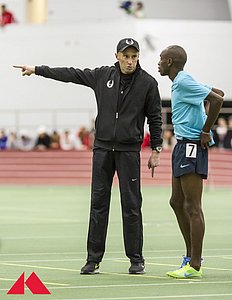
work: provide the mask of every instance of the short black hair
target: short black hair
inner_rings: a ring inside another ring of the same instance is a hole
[[[183,47],[182,47],[178,45],[170,45],[172,46],[168,46],[167,49],[168,53],[173,60],[173,63],[178,67],[183,68],[187,61],[187,54]]]

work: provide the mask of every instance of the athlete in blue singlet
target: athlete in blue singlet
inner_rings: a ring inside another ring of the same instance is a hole
[[[168,76],[172,81],[172,121],[174,128],[174,132],[177,142],[172,155],[172,192],[170,204],[174,211],[182,234],[186,245],[186,254],[179,269],[171,272],[167,272],[167,275],[177,278],[202,278],[201,258],[204,233],[205,228],[204,217],[201,205],[202,192],[203,186],[203,179],[207,179],[208,169],[208,148],[213,142],[211,133],[211,129],[219,114],[223,99],[224,94],[221,90],[214,88],[210,88],[197,82],[187,73],[183,70],[187,59],[187,55],[184,49],[176,45],[168,47],[162,51],[158,65],[161,76]],[[209,109],[206,116],[204,101],[208,102]]]
[[[206,119],[206,114],[204,106],[204,101],[211,91],[211,88],[202,85],[196,82],[188,73],[184,71],[179,71],[172,83],[172,121],[174,128],[175,135],[177,139],[182,139],[183,137],[190,140],[200,140],[200,135]]]

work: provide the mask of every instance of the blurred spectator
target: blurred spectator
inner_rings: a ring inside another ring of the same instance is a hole
[[[19,135],[18,140],[18,149],[22,151],[28,151],[33,150],[35,143],[34,139],[31,137],[30,136],[28,132],[26,130],[22,130]]]
[[[131,15],[137,18],[144,18],[145,15],[144,10],[144,6],[143,2],[138,1],[138,2],[133,3],[132,1],[123,1],[119,7],[125,11],[127,15]]]
[[[81,143],[80,142],[78,146],[78,141],[76,141],[75,136],[68,131],[70,130],[66,130],[61,134],[60,139],[60,147],[61,149],[66,151],[70,150],[74,150],[79,148],[81,147]]]
[[[219,117],[217,121],[217,126],[215,131],[214,129],[214,135],[215,145],[220,148],[221,148],[225,147],[224,142],[225,137],[227,133],[228,129],[227,123],[225,118],[223,117]]]
[[[38,134],[35,145],[35,149],[43,151],[44,150],[48,150],[50,148],[51,144],[51,139],[47,132],[46,131],[46,127],[44,126],[42,126],[38,128]]]
[[[51,149],[60,149],[60,137],[59,133],[55,130],[54,130],[50,137],[51,139]]]
[[[143,142],[141,146],[142,149],[149,148],[150,148],[150,136],[149,132],[146,132],[144,136]]]
[[[226,134],[224,138],[224,148],[228,149],[232,149],[232,114],[230,117],[229,115],[228,122],[228,129]]]
[[[5,133],[4,129],[1,129],[0,132],[0,150],[4,150],[6,149],[7,139],[7,135]]]
[[[126,13],[126,14],[130,15],[132,12],[132,1],[123,1],[120,6],[120,8],[124,10]]]
[[[1,10],[0,21],[0,25],[3,26],[7,25],[8,24],[16,23],[16,21],[13,14],[9,11],[7,9],[5,4],[1,5]]]
[[[90,149],[91,147],[90,134],[86,127],[84,126],[82,127],[81,127],[78,133],[79,134],[77,134],[81,141],[83,148]]]
[[[172,131],[168,129],[165,129],[163,132],[163,146],[162,146],[164,150],[172,150],[175,144],[176,144],[176,140],[174,136]]]
[[[136,1],[135,6],[133,10],[133,15],[137,18],[144,18],[145,14],[144,9],[144,4],[141,2],[137,2]]]
[[[6,148],[10,150],[16,150],[18,149],[18,145],[17,134],[14,132],[10,132],[9,136],[8,136],[6,144]]]

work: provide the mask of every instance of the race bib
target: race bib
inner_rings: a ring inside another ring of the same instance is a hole
[[[187,143],[186,146],[186,157],[189,158],[196,158],[197,152],[197,144]]]

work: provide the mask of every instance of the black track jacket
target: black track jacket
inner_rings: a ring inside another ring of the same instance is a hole
[[[118,151],[140,151],[144,133],[144,127],[145,117],[147,117],[149,127],[151,143],[151,149],[162,144],[161,131],[162,122],[161,113],[161,101],[158,89],[158,82],[138,65],[129,88],[123,96],[122,105],[118,107],[120,77],[120,70],[118,62],[113,66],[104,66],[91,70],[87,68],[83,70],[79,69],[62,67],[51,68],[47,66],[35,66],[35,74],[48,78],[64,82],[71,82],[89,87],[94,90],[96,98],[98,111],[95,124],[95,138],[94,147]]]

